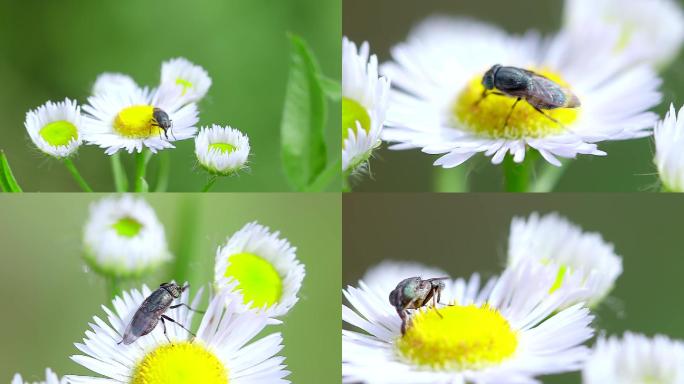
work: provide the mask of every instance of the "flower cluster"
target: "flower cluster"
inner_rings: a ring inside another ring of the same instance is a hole
[[[155,88],[141,86],[129,75],[118,73],[103,73],[96,79],[86,105],[80,107],[75,101],[68,99],[58,103],[49,102],[27,113],[25,126],[34,144],[43,152],[53,157],[68,160],[83,143],[100,146],[108,156],[121,151],[142,153],[146,149],[153,153],[175,147],[173,142],[194,138],[198,163],[212,174],[230,175],[246,167],[250,148],[247,136],[234,128],[214,124],[211,128],[201,127],[198,135],[199,112],[197,104],[208,92],[212,82],[206,70],[183,58],[175,58],[162,63],[160,82]]]
[[[70,356],[72,360],[99,375],[98,377],[69,375],[60,380],[50,369],[46,370],[47,384],[107,382],[118,383],[177,384],[192,382],[209,384],[247,382],[252,383],[290,383],[284,359],[280,354],[283,347],[283,338],[280,332],[270,332],[270,326],[280,324],[282,317],[296,305],[306,270],[296,257],[296,249],[276,231],[252,221],[230,236],[217,250],[215,264],[215,278],[211,285],[212,294],[205,312],[196,311],[202,299],[202,288],[191,298],[188,284],[165,283],[154,289],[144,285],[117,293],[109,306],[103,306],[105,317],[95,316],[82,342],[75,344],[81,354]],[[113,282],[143,277],[174,257],[168,249],[163,226],[150,205],[140,198],[125,196],[105,198],[92,204],[84,235],[85,260],[92,269]],[[162,293],[173,300],[160,315],[147,316],[145,325],[132,326],[135,313],[141,308],[150,309],[149,296]],[[202,313],[198,328],[193,332],[193,319],[196,313]],[[21,376],[17,374],[12,384],[23,384]]]
[[[534,213],[526,218],[514,218],[511,225],[506,267],[499,275],[483,281],[477,273],[468,278],[449,278],[449,272],[415,263],[386,261],[370,269],[356,286],[349,286],[343,292],[348,304],[343,306],[343,321],[353,327],[343,331],[343,381],[371,383],[476,383],[487,384],[538,383],[537,376],[582,370],[585,383],[661,382],[678,383],[684,373],[683,344],[658,335],[655,339],[627,333],[624,340],[600,337],[592,351],[586,344],[596,332],[593,311],[609,293],[622,271],[622,259],[599,233],[586,232],[557,214],[541,215]]]

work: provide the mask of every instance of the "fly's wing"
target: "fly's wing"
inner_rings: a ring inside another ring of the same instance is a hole
[[[561,86],[555,82],[541,75],[528,71],[531,75],[531,80],[527,92],[526,100],[531,104],[541,109],[570,108],[578,107],[580,104],[578,98],[569,90]]]
[[[152,293],[149,297],[145,299],[132,318],[124,333],[123,340],[124,344],[130,344],[140,337],[148,334],[157,326],[160,316],[168,307],[163,301],[163,296],[165,292],[160,292],[159,290]]]

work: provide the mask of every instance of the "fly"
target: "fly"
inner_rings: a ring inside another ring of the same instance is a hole
[[[543,111],[561,108],[576,108],[582,106],[579,98],[567,88],[563,87],[552,80],[540,74],[521,68],[496,64],[489,69],[483,77],[482,84],[485,89],[480,100],[476,101],[476,105],[490,94],[502,96],[516,97],[516,99],[507,116],[504,125],[506,127],[516,106],[523,99],[538,112],[559,125],[564,126],[557,120]]]
[[[432,278],[423,280],[419,277],[411,277],[401,281],[391,293],[390,291],[389,300],[390,304],[395,308],[402,321],[401,329],[402,335],[406,333],[406,325],[408,318],[408,309],[418,309],[428,304],[432,298],[432,303],[439,316],[441,316],[436,307],[440,300],[441,292],[445,287],[443,280],[448,279],[448,277]]]
[[[123,344],[128,345],[133,343],[139,338],[148,334],[153,331],[161,320],[164,331],[164,335],[168,338],[165,321],[169,321],[178,325],[192,335],[196,335],[175,320],[164,314],[169,308],[173,309],[184,306],[193,311],[203,313],[200,311],[196,311],[184,303],[171,305],[175,299],[179,298],[190,285],[180,286],[174,282],[161,284],[159,288],[150,294],[139,307],[125,330],[122,341],[116,344]]]

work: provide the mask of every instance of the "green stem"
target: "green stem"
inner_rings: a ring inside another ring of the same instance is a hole
[[[175,241],[175,256],[171,278],[180,284],[186,281],[193,281],[193,259],[197,259],[201,257],[196,251],[200,237],[198,234],[202,232],[200,217],[201,207],[197,205],[201,202],[190,195],[188,195],[178,202],[179,206],[176,229],[176,235],[173,237]]]
[[[570,164],[569,162],[563,164],[559,167],[553,165],[545,161],[543,168],[530,188],[530,192],[542,193],[543,192],[549,192],[553,191]]]
[[[163,153],[160,153],[159,160],[159,167],[156,187],[155,188],[155,192],[165,192],[167,188],[168,184],[168,180],[170,172],[170,157],[168,151],[163,151]]]
[[[533,150],[529,150],[526,154],[525,159],[522,163],[515,163],[512,156],[507,156],[504,160],[503,165],[505,180],[505,190],[508,192],[528,192],[531,177],[534,171],[536,162],[539,155],[537,151]]]
[[[436,167],[433,173],[434,192],[468,192],[469,188],[468,181],[468,176],[469,170],[467,165],[461,165],[451,169],[445,169],[440,167]]]
[[[17,182],[13,174],[7,158],[3,150],[0,150],[0,187],[3,192],[22,192],[21,188]]]
[[[89,185],[81,175],[73,162],[70,158],[63,158],[63,161],[66,167],[70,172],[83,191],[88,192],[93,192]]]
[[[151,157],[152,153],[147,149],[143,149],[142,152],[136,154],[136,163],[135,186],[135,192],[148,192],[148,185],[145,179],[147,165]]]
[[[120,153],[117,152],[110,157],[110,159],[115,187],[117,192],[126,192],[128,189],[128,181],[126,173],[121,161]]]
[[[213,175],[212,175],[204,187],[203,186],[202,192],[207,192],[212,188],[218,177],[219,176]]]
[[[108,277],[107,280],[108,289],[110,297],[111,300],[122,292],[121,287],[121,281],[116,277]]]

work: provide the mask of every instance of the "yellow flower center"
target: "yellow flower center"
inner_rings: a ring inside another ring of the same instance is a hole
[[[543,115],[523,99],[516,105],[506,125],[506,118],[516,100],[516,97],[503,96],[490,94],[482,100],[482,94],[485,89],[482,83],[482,74],[473,78],[458,96],[451,108],[452,116],[456,123],[477,134],[493,138],[517,139],[524,138],[538,138],[564,132],[565,127],[576,120],[579,112],[578,108],[561,108],[550,110],[544,110],[545,114],[559,121],[562,125],[555,122]],[[544,70],[535,72],[545,76],[563,87],[568,88],[568,84],[557,74]]]
[[[397,340],[396,345],[400,354],[413,363],[435,369],[451,369],[455,370],[480,369],[499,363],[513,355],[518,345],[517,336],[505,318],[496,310],[486,305],[482,306],[469,305],[465,306],[453,305],[440,308],[439,313],[433,308],[419,311],[411,317],[411,323],[404,336]]]
[[[188,89],[189,89],[193,87],[193,84],[189,81],[181,78],[177,78],[176,80],[176,84],[182,86],[183,88],[182,95],[185,95]]]
[[[371,124],[369,115],[366,109],[361,104],[354,100],[349,98],[343,97],[342,104],[342,143],[348,136],[348,131],[350,128],[356,133],[358,128],[356,122],[360,123],[362,128],[367,132],[369,132]]]
[[[158,347],[145,355],[136,367],[132,377],[131,384],[194,384],[198,383],[207,384],[228,384],[228,370],[218,358],[204,347],[196,343],[181,342],[183,343],[166,344]]]
[[[227,143],[213,143],[209,145],[209,149],[215,149],[219,151],[219,152],[223,154],[235,152],[236,148],[234,145]]]
[[[142,228],[142,223],[132,218],[128,217],[125,217],[120,219],[115,223],[111,226],[116,230],[117,234],[123,237],[135,237],[139,233]]]
[[[67,121],[62,120],[49,123],[42,128],[39,132],[40,136],[50,145],[56,147],[68,145],[72,140],[78,139],[78,131],[74,124]]]
[[[234,278],[238,283],[238,289],[242,291],[243,299],[245,304],[252,302],[252,308],[260,308],[265,305],[270,306],[278,302],[282,294],[282,279],[273,265],[264,259],[256,255],[249,253],[240,253],[229,256],[229,265],[225,272],[225,276]]]
[[[130,138],[147,138],[156,135],[160,135],[161,131],[159,127],[153,125],[154,120],[153,115],[154,107],[149,105],[136,105],[125,108],[118,113],[114,121],[114,128],[116,132],[123,136]]]

